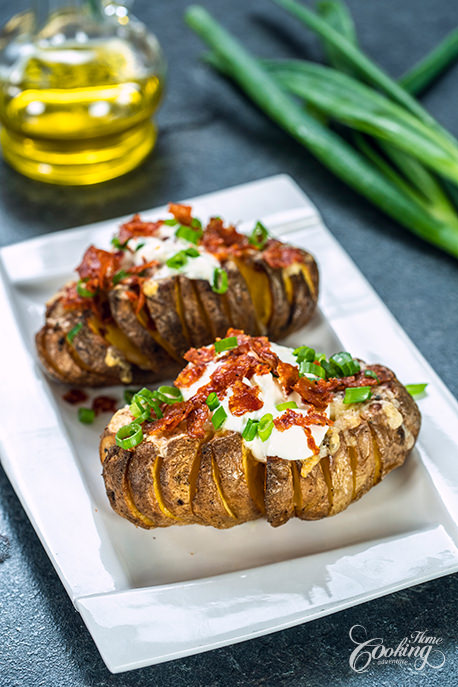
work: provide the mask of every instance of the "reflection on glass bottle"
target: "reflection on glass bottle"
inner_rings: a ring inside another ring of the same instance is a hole
[[[14,17],[4,28],[0,36],[0,118],[3,126],[0,136],[4,157],[13,167],[29,177],[59,184],[92,184],[116,177],[129,171],[141,162],[154,146],[157,131],[151,118],[159,103],[163,87],[164,65],[157,39],[137,20],[130,15],[124,5],[70,0],[71,5],[54,0],[38,0],[37,10]]]

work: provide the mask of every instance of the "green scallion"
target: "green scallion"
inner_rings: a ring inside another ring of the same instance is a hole
[[[252,232],[249,237],[249,243],[255,247],[259,250],[263,249],[268,241],[269,235],[267,228],[258,220]]]
[[[78,419],[81,423],[88,424],[92,424],[95,418],[95,412],[93,409],[85,407],[82,407],[78,408]]]
[[[223,294],[227,291],[228,287],[228,275],[225,269],[221,268],[215,268],[214,273],[212,287],[213,291],[219,294]]]
[[[202,222],[197,218],[192,218],[191,224],[191,228],[192,227],[196,229],[202,229]]]
[[[284,402],[275,406],[278,411],[281,411],[289,409],[297,409],[298,407],[295,401],[289,401],[288,402]]]
[[[326,373],[324,368],[320,365],[304,361],[299,364],[299,372],[300,376],[310,375],[311,374],[317,377],[322,378],[326,378]]]
[[[181,224],[175,232],[175,237],[183,239],[197,245],[203,233],[201,229],[199,230],[193,229],[190,227]]]
[[[75,336],[79,333],[83,326],[83,322],[79,322],[67,333],[66,338],[69,343],[72,343]]]
[[[364,386],[360,387],[354,387],[345,389],[344,403],[348,404],[355,403],[359,403],[370,399],[372,395],[370,386]]]
[[[179,223],[178,222],[175,218],[171,218],[169,219],[163,220],[163,224],[167,225],[168,226],[175,226]]]
[[[165,386],[165,385],[158,388],[155,393],[157,399],[164,403],[171,404],[184,401],[183,396],[181,390],[176,387],[172,386]]]
[[[260,438],[264,442],[269,438],[274,428],[273,417],[271,413],[267,413],[260,419],[257,428],[257,433]]]
[[[166,262],[166,265],[172,269],[178,270],[184,266],[187,262],[187,257],[185,251],[179,251],[179,252],[170,257]]]
[[[314,362],[316,354],[314,349],[307,346],[300,346],[293,351],[294,356],[296,356],[298,363],[304,362]]]
[[[139,242],[135,248],[135,252],[139,251],[139,250],[145,246],[145,243],[144,242],[140,242],[140,244]]]
[[[125,270],[121,270],[115,274],[112,279],[112,281],[113,285],[114,285],[118,284],[121,280],[129,276],[129,275]]]
[[[256,437],[259,421],[251,419],[248,419],[246,424],[242,433],[242,438],[246,441],[252,441]]]
[[[115,440],[117,445],[124,449],[128,449],[133,448],[139,444],[140,444],[143,438],[143,431],[141,426],[138,422],[133,422],[120,428],[116,434]]]
[[[429,383],[418,383],[416,384],[409,384],[405,385],[405,387],[408,392],[411,396],[415,396],[420,394],[424,392],[428,384]]]
[[[121,243],[118,237],[114,236],[111,240],[111,244],[118,250],[126,250],[129,239]]]
[[[217,394],[215,392],[211,392],[208,396],[206,400],[206,404],[210,410],[215,410],[220,404]]]
[[[223,406],[220,405],[215,411],[211,419],[213,425],[215,430],[219,429],[222,425],[227,417],[227,414],[223,407]]]
[[[215,341],[214,346],[216,352],[218,353],[235,348],[238,344],[237,337],[233,336],[229,337]]]
[[[78,295],[82,297],[83,298],[94,298],[95,294],[94,292],[89,290],[84,287],[85,281],[81,280],[79,280],[77,284],[76,288]]]
[[[367,369],[364,372],[364,376],[366,377],[370,377],[374,379],[378,382],[379,381],[379,377],[377,375],[373,370]]]
[[[196,258],[200,256],[200,252],[195,248],[194,247],[190,247],[185,250],[185,254],[189,257]]]
[[[151,412],[149,404],[143,399],[136,394],[133,398],[131,403],[129,407],[131,414],[135,417],[135,421],[141,423],[151,418]]]

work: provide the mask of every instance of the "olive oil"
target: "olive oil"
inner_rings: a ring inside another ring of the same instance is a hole
[[[33,45],[28,55],[22,57],[8,71],[8,78],[0,77],[0,118],[2,125],[0,139],[5,159],[16,169],[27,176],[52,183],[73,185],[92,184],[116,177],[131,170],[143,160],[155,144],[156,130],[151,118],[159,103],[162,90],[162,76],[157,73],[148,73],[129,44],[117,37],[93,41],[86,38],[83,42],[73,41],[55,45],[50,42],[44,47]]]

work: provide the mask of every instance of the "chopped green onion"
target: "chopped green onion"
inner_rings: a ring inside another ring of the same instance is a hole
[[[206,400],[206,404],[209,408],[211,410],[215,410],[220,404],[217,394],[215,392],[211,392],[208,396]]]
[[[133,422],[120,428],[116,434],[116,444],[124,449],[129,449],[134,447],[141,443],[143,437],[143,433],[141,425],[137,422]]]
[[[200,252],[195,248],[193,247],[189,247],[189,248],[185,250],[185,254],[189,257],[196,258],[200,256]]]
[[[322,361],[326,360],[326,355],[323,353],[317,353],[313,362],[317,362],[321,364],[322,362]]]
[[[295,401],[289,401],[277,405],[276,408],[279,411],[281,411],[289,409],[297,409],[298,407]]]
[[[342,373],[338,366],[332,361],[324,360],[320,363],[326,373],[326,378],[338,378],[342,376]]]
[[[116,248],[119,250],[126,250],[129,239],[128,239],[122,243],[120,242],[119,238],[115,236],[111,240],[111,244]]]
[[[293,352],[297,359],[297,362],[300,363],[304,361],[309,362],[314,362],[316,353],[314,349],[307,346],[303,346],[296,348]]]
[[[83,327],[83,322],[79,322],[67,333],[66,338],[69,343],[72,343],[75,337]]]
[[[268,229],[258,220],[249,238],[249,243],[261,251],[265,246],[269,237]]]
[[[238,344],[237,337],[233,336],[229,337],[215,341],[214,346],[216,352],[218,353],[235,348]]]
[[[140,242],[139,245],[138,243],[135,249],[135,252],[139,251],[141,248],[145,246],[145,243],[144,242]]]
[[[123,398],[124,396],[124,401],[126,404],[130,404],[132,401],[132,400],[136,393],[138,393],[137,391],[133,390],[125,389],[124,391]]]
[[[125,270],[121,270],[115,274],[112,279],[113,286],[119,283],[124,278],[129,276],[129,275]]]
[[[154,392],[146,388],[142,388],[137,394],[138,397],[146,402],[154,411],[157,418],[159,419],[163,417],[163,414],[161,410],[157,401],[157,392]]]
[[[202,222],[197,218],[192,218],[191,225],[191,227],[199,229],[202,229]]]
[[[272,432],[274,427],[273,418],[272,414],[267,413],[260,419],[257,428],[257,432],[262,441],[265,442],[270,436]]]
[[[181,224],[175,232],[175,236],[182,239],[186,240],[192,243],[197,244],[203,233],[202,230],[196,230]]]
[[[252,441],[256,437],[259,421],[251,419],[248,419],[247,423],[242,433],[242,438],[246,441]]]
[[[156,390],[155,394],[157,399],[162,402],[169,404],[180,402],[184,401],[181,390],[176,387],[172,386],[161,386]]]
[[[219,294],[223,294],[227,291],[228,287],[228,275],[226,271],[222,268],[215,268],[214,272],[212,288],[213,291]]]
[[[93,298],[95,295],[95,293],[85,288],[84,285],[85,281],[81,280],[77,283],[76,289],[78,294],[79,295],[84,298]]]
[[[149,404],[143,399],[136,394],[133,398],[131,403],[129,407],[131,414],[135,417],[136,421],[141,423],[151,418],[151,412]]]
[[[418,395],[424,392],[428,384],[426,383],[420,383],[416,384],[409,384],[405,385],[405,387],[409,394],[412,396]]]
[[[353,403],[359,403],[370,399],[372,395],[370,386],[364,386],[360,387],[347,388],[345,391],[344,403],[348,404]]]
[[[326,373],[324,368],[320,365],[304,361],[299,364],[299,372],[300,376],[311,374],[315,376],[315,377],[326,378]]]
[[[332,362],[340,369],[344,376],[350,376],[355,374],[360,371],[360,366],[358,362],[353,359],[350,353],[346,352],[340,352],[335,354],[330,357],[330,362]]]
[[[187,262],[187,257],[184,251],[181,251],[170,257],[166,262],[166,265],[171,268],[177,270],[184,266]]]
[[[80,407],[78,410],[78,420],[83,423],[86,424],[90,424],[94,421],[95,417],[95,412],[93,409],[85,407]]]
[[[213,425],[215,429],[216,430],[220,428],[224,422],[227,417],[227,414],[223,407],[224,406],[219,406],[214,413],[211,419]]]
[[[377,381],[379,381],[379,378],[376,373],[372,370],[366,369],[364,372],[364,376],[366,377],[370,377],[376,380]]]
[[[163,221],[163,225],[164,224],[168,226],[175,226],[179,223],[178,222],[175,218],[171,218]]]

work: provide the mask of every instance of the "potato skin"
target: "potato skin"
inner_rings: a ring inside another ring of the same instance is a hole
[[[230,431],[213,431],[203,440],[191,438],[182,427],[167,436],[148,435],[135,449],[124,451],[116,446],[114,437],[118,428],[132,419],[127,408],[117,412],[102,436],[100,451],[107,494],[114,510],[138,526],[147,528],[177,524],[201,524],[225,529],[263,516],[250,494],[247,464],[244,460],[244,447],[240,434]],[[420,428],[420,414],[415,401],[396,378],[374,388],[373,397],[362,404],[343,405],[343,392],[337,392],[331,405],[331,412],[334,422],[321,444],[319,456],[303,461],[291,461],[268,456],[264,474],[259,471],[257,479],[261,481],[266,519],[273,528],[284,524],[292,517],[308,520],[315,520],[339,513],[361,497],[391,471],[402,464],[413,447]]]

